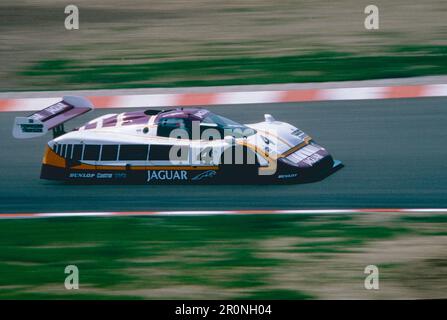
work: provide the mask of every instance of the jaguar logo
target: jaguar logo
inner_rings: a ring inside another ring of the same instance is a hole
[[[212,170],[208,170],[208,171],[203,172],[199,174],[192,178],[192,180],[197,181],[204,180],[202,179],[208,178],[212,178],[216,175],[216,171]]]
[[[147,174],[147,181],[156,180],[186,180],[188,179],[187,175],[187,171],[183,170],[148,170]]]

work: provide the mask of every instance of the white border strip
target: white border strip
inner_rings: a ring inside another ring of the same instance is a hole
[[[211,210],[189,211],[139,211],[117,212],[65,212],[43,213],[0,213],[0,220],[5,219],[25,219],[48,218],[60,218],[83,217],[101,217],[124,216],[202,216],[225,215],[272,215],[279,214],[302,215],[327,215],[373,213],[409,213],[432,214],[447,214],[447,208],[429,208],[407,209],[388,209],[371,208],[367,209],[325,209],[303,210],[299,209],[285,210]]]

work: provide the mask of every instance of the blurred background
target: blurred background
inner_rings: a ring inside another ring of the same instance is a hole
[[[446,23],[447,3],[442,0],[419,1],[415,0],[378,1],[354,0],[281,0],[277,1],[259,0],[231,1],[195,0],[173,0],[90,1],[24,0],[20,1],[4,0],[0,4],[0,90],[31,90],[195,86],[353,80],[447,74],[447,27]],[[65,16],[64,9],[67,4],[77,4],[80,14],[80,30],[66,30],[64,26]],[[380,30],[365,30],[365,8],[370,3],[379,7]]]

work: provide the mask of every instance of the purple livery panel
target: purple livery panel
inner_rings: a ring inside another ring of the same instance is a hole
[[[91,110],[91,108],[85,107],[76,107],[69,104],[64,101],[61,101],[33,114],[28,117],[32,119],[41,121],[48,129],[52,129],[57,126],[69,120],[85,113]]]

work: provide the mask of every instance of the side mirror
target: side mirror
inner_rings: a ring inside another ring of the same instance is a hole
[[[265,114],[264,117],[266,122],[269,123],[273,123],[275,121],[274,117],[270,114]]]
[[[232,136],[225,136],[224,139],[225,142],[230,145],[234,145],[235,143],[235,138]]]

